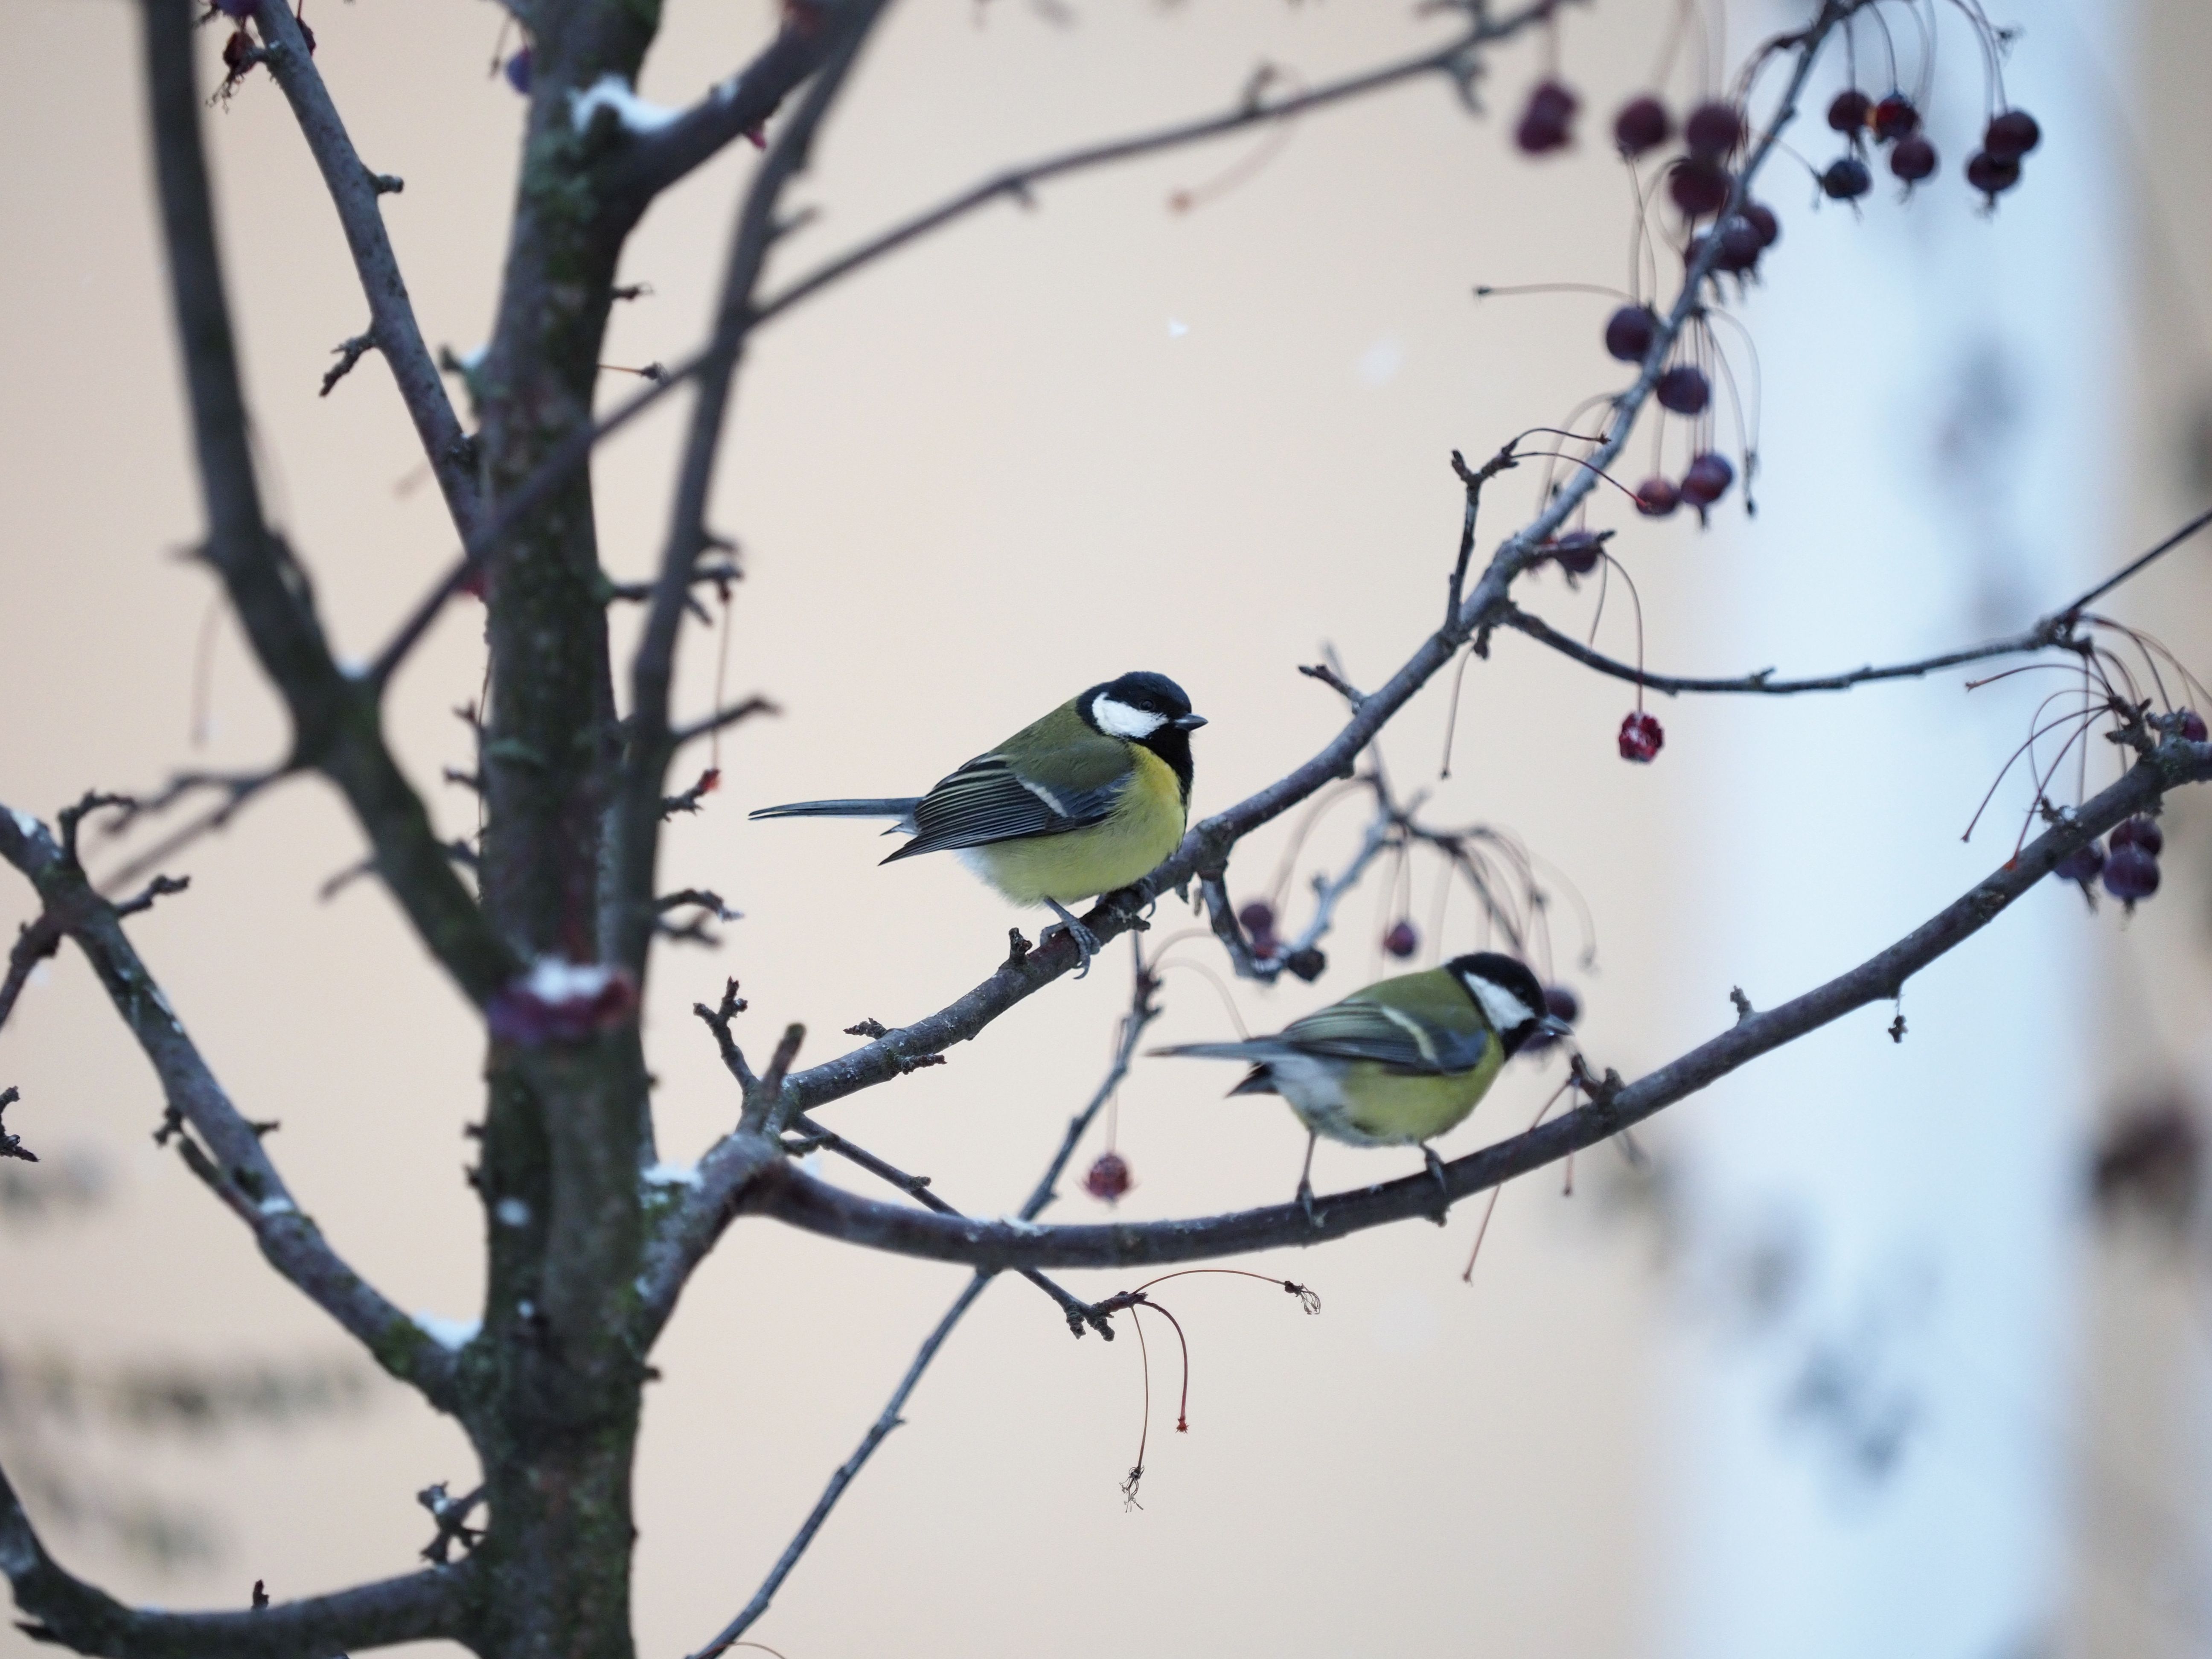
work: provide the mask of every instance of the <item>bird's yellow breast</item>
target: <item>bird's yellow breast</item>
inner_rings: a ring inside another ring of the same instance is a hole
[[[1407,1073],[1368,1060],[1328,1065],[1276,1060],[1268,1066],[1277,1090],[1307,1127],[1334,1139],[1361,1146],[1422,1144],[1444,1133],[1466,1118],[1486,1094],[1503,1065],[1502,1046],[1492,1041],[1478,1064],[1468,1071],[1447,1073]]]
[[[1037,905],[1048,898],[1067,904],[1129,885],[1163,861],[1180,844],[1187,823],[1187,803],[1175,771],[1151,750],[1133,744],[1133,771],[1111,812],[1097,823],[1059,834],[1012,839],[964,850],[962,855],[979,874],[1017,905]]]

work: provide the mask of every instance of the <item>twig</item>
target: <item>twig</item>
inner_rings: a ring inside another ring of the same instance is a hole
[[[14,1159],[33,1163],[39,1162],[37,1156],[22,1146],[21,1136],[6,1133],[3,1121],[0,1121],[0,1158]],[[11,1085],[0,1091],[0,1118],[4,1118],[5,1108],[21,1099],[19,1088]]]
[[[939,1348],[992,1279],[991,1272],[977,1272],[930,1333],[893,1394],[851,1456],[835,1472],[820,1498],[755,1594],[736,1617],[691,1659],[712,1659],[726,1651],[763,1613],[850,1483],[880,1444],[901,1422],[899,1413]]]
[[[371,173],[359,157],[285,0],[258,0],[253,21],[265,44],[264,59],[290,105],[338,216],[370,311],[371,329],[341,349],[346,355],[323,380],[325,397],[366,349],[375,347],[391,367],[392,376],[459,532],[465,538],[475,528],[480,510],[471,450],[417,325],[403,276],[381,217],[380,197],[399,184]]]
[[[343,341],[334,351],[340,360],[324,374],[319,396],[327,398],[334,388],[356,366],[362,356],[376,346],[374,333],[363,333]]]

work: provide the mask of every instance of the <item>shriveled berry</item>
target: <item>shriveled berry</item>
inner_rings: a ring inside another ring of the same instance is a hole
[[[2000,158],[1986,151],[1978,151],[1969,159],[1965,170],[1966,180],[1972,187],[1981,191],[1993,203],[1996,196],[2014,186],[2021,177],[2018,158]]]
[[[1327,961],[1324,953],[1316,947],[1309,946],[1294,952],[1285,960],[1285,966],[1295,975],[1303,981],[1310,982],[1316,979],[1326,969]]]
[[[2204,718],[2193,709],[2185,708],[2176,712],[2172,730],[2175,735],[2191,742],[2202,743],[2208,740],[2208,728]]]
[[[1871,114],[1871,121],[1877,140],[1885,143],[1896,142],[1912,136],[1919,130],[1921,117],[1911,101],[1900,94],[1893,93],[1875,103]]]
[[[2138,845],[2115,846],[2106,860],[2101,877],[2107,893],[2130,905],[2154,895],[2159,887],[2160,874],[2156,857]]]
[[[1419,934],[1410,921],[1402,919],[1392,926],[1385,934],[1382,942],[1383,950],[1392,957],[1401,959],[1411,957],[1419,948]]]
[[[251,38],[242,27],[233,33],[226,41],[222,54],[222,59],[230,80],[234,82],[250,71],[254,63],[254,46]]]
[[[1663,745],[1663,732],[1656,717],[1641,710],[1632,712],[1623,720],[1618,739],[1619,751],[1622,759],[1638,763],[1650,763]]]
[[[2154,857],[2163,851],[2163,832],[2156,819],[2142,815],[2136,815],[2124,821],[2111,832],[2110,840],[2114,850],[2124,846],[2136,846]]]
[[[1641,363],[1650,352],[1658,325],[1658,319],[1649,306],[1632,305],[1620,307],[1608,319],[1603,337],[1607,352],[1616,360]]]
[[[1684,135],[1686,144],[1693,156],[1710,161],[1723,160],[1741,145],[1746,130],[1741,113],[1734,105],[1715,100],[1698,105],[1685,120]]]
[[[1668,189],[1671,199],[1687,217],[1697,218],[1717,213],[1727,202],[1732,179],[1724,167],[1711,159],[1693,157],[1676,161],[1669,171]]]
[[[295,21],[301,33],[304,42],[312,58],[315,54],[317,46],[316,38],[313,30],[303,17],[295,16]]]
[[[1707,407],[1711,396],[1710,384],[1703,372],[1692,365],[1680,364],[1662,374],[1655,383],[1654,394],[1658,403],[1668,410],[1687,416],[1698,414]]]
[[[1889,161],[1890,169],[1894,176],[1908,184],[1917,183],[1932,175],[1938,167],[1938,155],[1932,143],[1925,137],[1916,135],[1899,141],[1892,150]]]
[[[1133,1179],[1128,1165],[1119,1154],[1109,1152],[1101,1155],[1092,1163],[1085,1177],[1085,1188],[1092,1197],[1109,1204],[1115,1202],[1131,1188]]]
[[[1841,135],[1857,136],[1866,130],[1875,103],[1864,92],[1854,88],[1838,93],[1829,106],[1826,117],[1828,125]]]
[[[1985,130],[1984,152],[2002,160],[2016,161],[2036,148],[2040,139],[2039,126],[2027,112],[2015,109],[2003,112],[1992,118]]]
[[[2053,867],[2053,876],[2075,882],[2086,889],[2097,879],[2106,865],[2106,853],[2100,843],[2092,841],[2060,860]]]
[[[1655,476],[1645,479],[1635,490],[1637,509],[1646,517],[1662,518],[1671,515],[1680,504],[1679,493],[1672,481],[1663,477]]]
[[[1604,538],[1596,532],[1583,530],[1571,532],[1554,539],[1549,545],[1551,556],[1562,568],[1577,576],[1589,574],[1595,570],[1601,556]]]
[[[1623,155],[1633,159],[1666,143],[1672,132],[1672,119],[1665,106],[1656,96],[1646,94],[1632,99],[1620,110],[1613,123],[1616,144]]]
[[[1725,495],[1734,480],[1734,467],[1725,456],[1715,452],[1705,452],[1696,456],[1686,469],[1679,488],[1681,500],[1700,508],[1710,506]]]
[[[1872,185],[1871,173],[1864,162],[1853,155],[1836,159],[1820,176],[1820,185],[1825,194],[1832,199],[1852,200],[1866,194]]]
[[[1523,152],[1533,155],[1544,154],[1566,146],[1571,140],[1572,121],[1580,104],[1577,96],[1564,84],[1553,79],[1539,82],[1533,89],[1516,130],[1516,143]]]
[[[1262,899],[1247,902],[1237,913],[1237,919],[1246,932],[1255,934],[1272,934],[1275,929],[1277,918],[1271,904]]]
[[[504,76],[515,93],[526,95],[531,92],[532,58],[532,48],[526,46],[509,57],[503,66]]]
[[[1771,210],[1764,204],[1754,201],[1746,201],[1740,206],[1739,212],[1743,219],[1753,227],[1761,239],[1762,248],[1773,246],[1779,240],[1780,228],[1778,217]]]

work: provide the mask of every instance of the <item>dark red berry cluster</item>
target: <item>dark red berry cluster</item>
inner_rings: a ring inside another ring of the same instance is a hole
[[[2110,833],[2108,848],[2093,840],[2055,865],[2053,875],[2076,882],[2088,896],[2100,879],[2106,891],[2131,909],[2136,903],[2156,894],[2161,876],[2158,859],[2163,848],[2163,833],[2154,817],[2139,815],[2126,819]]]
[[[1896,91],[1877,100],[1854,87],[1838,93],[1827,109],[1827,125],[1850,142],[1851,150],[1819,174],[1822,191],[1833,199],[1855,200],[1872,188],[1872,175],[1863,155],[1868,142],[1887,149],[1889,171],[1909,188],[1934,175],[1940,158],[1923,131],[1921,112],[1906,95]],[[1969,158],[1964,171],[1968,183],[1991,201],[2020,181],[2021,158],[2040,143],[2039,125],[2024,111],[2008,109],[1992,117],[1985,127],[1982,148]]]

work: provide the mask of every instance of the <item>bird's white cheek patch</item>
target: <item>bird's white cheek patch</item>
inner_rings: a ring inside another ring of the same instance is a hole
[[[1102,731],[1118,737],[1139,741],[1152,735],[1166,723],[1166,718],[1158,714],[1136,708],[1110,697],[1101,696],[1092,704],[1092,718]]]
[[[1510,1032],[1534,1020],[1537,1013],[1518,998],[1503,988],[1477,975],[1466,976],[1465,982],[1483,1009],[1493,1029],[1501,1033]]]

